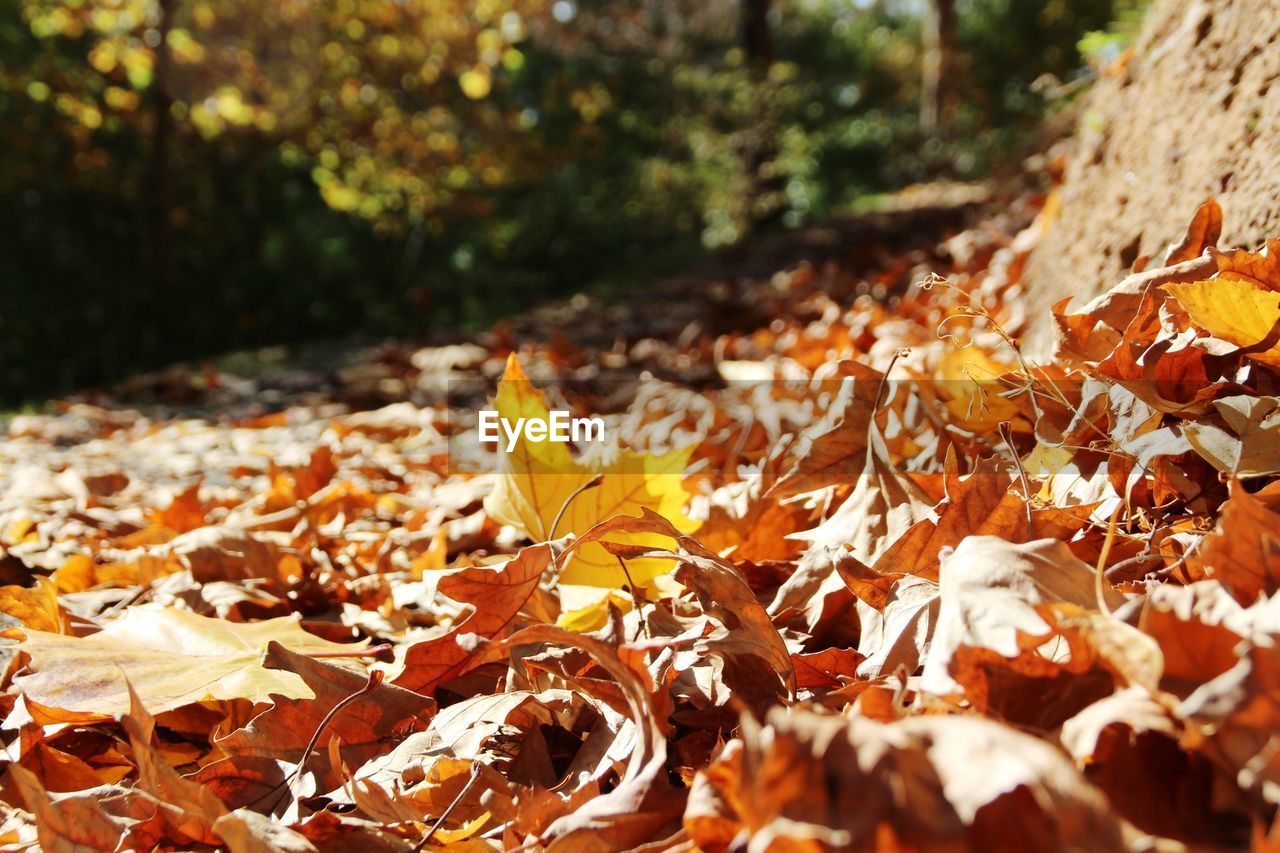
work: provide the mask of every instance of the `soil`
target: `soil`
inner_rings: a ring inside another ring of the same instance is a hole
[[[1060,215],[1029,259],[1026,276],[1031,324],[1023,340],[1027,354],[1042,360],[1052,354],[1053,336],[1049,307],[1068,296],[1077,306],[1119,281],[1139,258],[1150,256],[1152,265],[1159,265],[1167,245],[1180,237],[1198,205],[1208,197],[1216,197],[1226,214],[1220,246],[1255,247],[1280,234],[1280,5],[1273,0],[1162,0],[1152,10],[1127,62],[1105,73],[1084,104],[1076,147],[1062,186]]]

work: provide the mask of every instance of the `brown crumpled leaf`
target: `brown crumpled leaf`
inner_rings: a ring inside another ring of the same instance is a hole
[[[854,558],[870,566],[913,524],[923,519],[932,518],[934,502],[908,477],[897,471],[890,462],[884,442],[873,422],[868,422],[869,438],[865,468],[860,473],[853,491],[828,519],[814,529],[792,536],[810,542],[810,547],[826,545],[845,545]]]
[[[932,716],[910,718],[885,725],[858,718],[822,715],[800,709],[771,711],[763,727],[744,719],[741,739],[733,741],[711,766],[695,777],[684,819],[685,829],[701,850],[774,849],[904,847],[918,849],[1061,849],[1124,850],[1119,828],[1101,793],[1088,783],[1065,756],[1043,741],[983,718]]]
[[[806,551],[791,574],[779,587],[766,611],[776,625],[785,626],[794,623],[798,629],[812,635],[835,624],[853,623],[855,599],[848,586],[836,569],[836,564],[846,557],[843,546],[812,545]]]
[[[801,433],[795,445],[788,449],[789,468],[768,488],[767,496],[778,500],[835,484],[852,483],[861,473],[866,463],[870,429],[884,378],[880,373],[858,362],[844,362],[841,366],[841,382],[838,394],[823,419]],[[831,385],[835,380],[823,380]]]
[[[164,821],[158,812],[158,803],[145,794],[118,786],[103,786],[73,793],[51,794],[45,789],[36,775],[20,766],[10,765],[8,773],[28,809],[36,816],[38,840],[42,850],[58,853],[84,853],[89,850],[110,853],[122,849],[150,849],[164,839]]]
[[[1237,650],[1243,639],[1254,635],[1251,615],[1217,581],[1201,581],[1184,587],[1165,585],[1154,588],[1140,620],[1143,631],[1155,639],[1160,648],[1164,662],[1159,689],[1184,699],[1201,685],[1214,679],[1231,669],[1237,661]]]
[[[1280,729],[1280,655],[1274,646],[1245,643],[1233,667],[1197,689],[1178,706],[1178,713],[1194,725],[1205,739],[1204,753],[1232,774],[1236,783],[1257,808],[1273,810],[1280,802],[1280,752],[1276,748],[1276,734]]]
[[[807,629],[814,632],[823,613],[848,612],[850,601],[847,589],[860,596],[865,596],[882,606],[889,587],[899,575],[883,576],[866,568],[894,545],[914,524],[936,518],[932,500],[908,477],[898,472],[888,461],[888,452],[874,422],[868,421],[869,438],[865,461],[852,492],[828,519],[814,529],[792,535],[809,543],[796,573],[779,590],[768,612],[780,617],[793,610],[805,610]]]
[[[1182,429],[1192,448],[1222,473],[1244,479],[1280,474],[1280,398],[1237,395],[1214,400],[1212,404],[1227,426],[1225,430],[1217,424],[1203,420],[1186,422]]]
[[[1000,670],[990,671],[989,666],[1013,667],[1016,673],[1034,678],[1060,679],[1060,664],[1081,656],[1079,651],[1049,638],[1056,632],[1036,606],[1061,602],[1087,608],[1097,607],[1092,569],[1074,556],[1063,542],[1046,538],[1018,545],[992,536],[968,537],[940,562],[940,607],[931,646],[924,663],[921,688],[939,696],[964,695],[979,707],[985,707],[993,690],[990,679],[1001,675]],[[1068,688],[1101,689],[1082,679],[1064,679]],[[1110,607],[1119,604],[1123,598],[1110,590],[1106,595]],[[1092,661],[1076,660],[1077,665],[1086,669]]]
[[[1189,568],[1194,572],[1216,580],[1243,606],[1251,605],[1260,595],[1273,596],[1280,588],[1280,510],[1280,487],[1272,485],[1255,494],[1249,493],[1237,479],[1229,484],[1230,498],[1223,504],[1216,528],[1208,535],[1188,559]]]
[[[246,727],[230,732],[216,742],[220,752],[227,757],[203,767],[196,777],[231,807],[249,806],[269,794],[302,759],[302,752],[332,707],[363,688],[367,679],[355,671],[301,655],[272,641],[263,660],[263,666],[273,671],[290,672],[301,679],[314,696],[303,699],[275,695],[271,706],[253,718]],[[356,767],[389,750],[389,740],[398,727],[429,715],[435,708],[434,700],[384,682],[329,721],[321,740],[306,767],[318,777],[317,790],[329,790],[340,783],[325,756],[324,745],[334,738],[340,739],[343,760]]]
[[[390,680],[398,686],[426,695],[442,682],[465,671],[475,652],[475,641],[462,642],[468,636],[486,639],[494,637],[510,623],[537,587],[543,573],[551,565],[551,547],[545,543],[524,548],[512,559],[496,566],[464,568],[452,571],[440,578],[438,588],[440,593],[472,608],[469,614],[444,635],[412,644],[406,649],[398,674]]]
[[[276,545],[242,529],[223,525],[195,528],[173,539],[168,546],[169,552],[190,570],[196,582],[205,583],[228,580],[263,579],[280,580],[279,566],[280,558]]]
[[[1200,204],[1182,237],[1178,242],[1169,245],[1162,264],[1166,267],[1194,259],[1202,255],[1206,249],[1215,248],[1221,235],[1223,224],[1223,211],[1215,199],[1211,198]]]
[[[853,649],[841,649],[829,648],[816,652],[791,654],[796,673],[796,685],[798,689],[832,688],[841,686],[845,680],[855,677],[863,656]]]
[[[1182,725],[1168,702],[1159,700],[1145,688],[1135,686],[1124,689],[1088,706],[1062,725],[1061,740],[1086,777],[1105,793],[1119,814],[1142,831],[1192,845],[1235,847],[1244,845],[1250,827],[1246,816],[1240,809],[1227,808],[1225,798],[1216,794],[1215,768],[1204,756],[1181,745]]]
[[[858,651],[866,658],[858,667],[858,674],[863,677],[874,677],[899,670],[911,674],[918,670],[935,628],[940,606],[938,585],[926,579],[906,576],[894,583],[882,605],[877,608],[860,600],[857,612],[861,628]]]
[[[960,476],[955,455],[948,455],[945,476],[946,499],[935,508],[936,518],[924,518],[914,524],[884,551],[869,569],[850,559],[836,565],[856,596],[875,607],[883,607],[893,581],[908,575],[938,581],[939,554],[946,548],[953,548],[968,536],[991,535],[1013,543],[1038,538],[1067,539],[1085,524],[1089,506],[1081,506],[1066,510],[1054,508],[1030,509],[1026,498],[1011,472],[1004,470],[996,460],[981,460],[967,476]]]
[[[620,657],[618,650],[601,641],[548,626],[530,626],[513,635],[502,644],[507,648],[538,642],[580,649],[586,653],[613,678],[624,697],[635,730],[635,744],[617,786],[610,792],[590,799],[570,813],[558,818],[539,834],[539,841],[548,844],[548,850],[612,851],[663,838],[677,827],[683,804],[678,792],[671,787],[666,778],[667,741],[650,705],[651,686],[648,673],[642,666],[630,665]]]
[[[742,698],[760,709],[794,692],[795,674],[789,651],[766,611],[736,567],[705,548],[698,542],[652,511],[643,508],[641,517],[617,516],[600,523],[569,546],[559,559],[572,559],[573,549],[590,542],[600,542],[622,560],[622,554],[667,560],[679,563],[674,578],[695,593],[703,612],[723,626],[718,632],[698,640],[694,647],[698,652],[719,656],[723,666],[722,675]],[[657,534],[674,539],[679,550],[671,551],[626,545],[620,549],[608,540],[611,535]],[[777,683],[762,678],[760,664],[777,675]]]
[[[165,806],[160,812],[169,827],[170,837],[183,844],[218,845],[222,840],[212,829],[213,824],[227,813],[227,808],[210,789],[195,781],[184,778],[173,769],[152,743],[155,721],[146,710],[136,693],[130,688],[131,709],[121,722],[128,736],[134,761],[138,772],[137,787],[154,797]]]

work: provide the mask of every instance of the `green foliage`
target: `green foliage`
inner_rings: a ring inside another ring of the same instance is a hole
[[[1081,68],[1077,40],[1110,21],[1112,0],[969,0],[959,5],[962,74],[947,133],[927,138],[919,129],[919,5],[892,1],[774,0],[771,63],[753,62],[741,41],[738,5],[677,0],[481,0],[279,0],[0,0],[0,275],[0,397],[12,399],[65,391],[173,360],[202,358],[229,349],[341,336],[410,336],[479,324],[543,298],[610,282],[616,286],[672,268],[696,252],[734,244],[772,220],[791,227],[826,216],[865,196],[938,175],[980,176],[1018,150],[1044,107],[1030,84],[1044,72],[1066,77]]]
[[[1145,12],[1149,5],[1149,0],[1127,0],[1123,2],[1117,2],[1113,11],[1114,19],[1105,29],[1090,30],[1083,35],[1078,43],[1078,49],[1081,56],[1094,66],[1103,66],[1116,60],[1133,43]]]

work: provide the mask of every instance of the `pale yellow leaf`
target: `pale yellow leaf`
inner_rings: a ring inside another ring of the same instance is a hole
[[[137,606],[96,634],[81,638],[30,630],[20,649],[30,654],[33,673],[14,680],[28,698],[43,706],[110,717],[125,713],[131,708],[127,684],[131,684],[150,712],[159,713],[208,699],[265,701],[274,693],[290,698],[313,698],[312,690],[293,672],[266,669],[262,664],[267,643],[273,640],[299,653],[348,652],[364,645],[331,643],[304,631],[295,617],[283,617],[250,624],[234,623],[161,606]]]

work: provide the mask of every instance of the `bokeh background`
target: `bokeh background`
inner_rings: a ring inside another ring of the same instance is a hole
[[[254,347],[322,340],[425,337],[434,330],[468,330],[554,295],[634,288],[705,253],[730,251],[768,231],[795,228],[874,206],[880,195],[919,181],[985,179],[1035,147],[1045,115],[1064,108],[1095,65],[1121,49],[1142,7],[1131,0],[313,0],[0,0],[0,399],[10,403],[49,397],[168,363]]]

